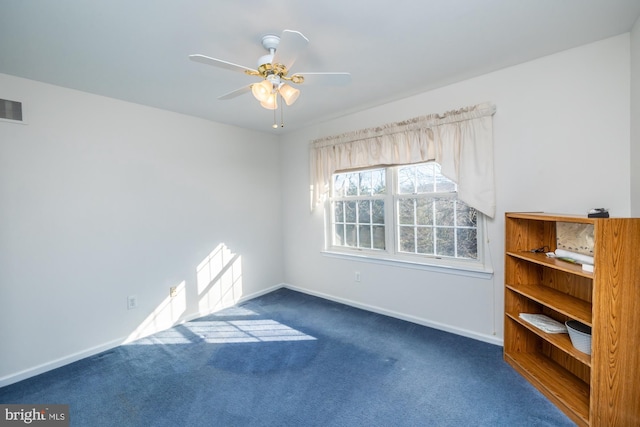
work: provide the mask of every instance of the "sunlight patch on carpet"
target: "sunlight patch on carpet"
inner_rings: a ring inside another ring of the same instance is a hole
[[[193,333],[200,336],[208,343],[224,343],[288,341],[315,340],[316,338],[278,322],[274,320],[265,319],[263,320],[246,320],[216,321],[196,322],[186,325]]]
[[[179,327],[163,331],[131,343],[137,345],[183,345],[204,342],[212,344],[243,343],[298,341],[316,340],[316,338],[274,320],[266,319],[257,319],[253,320],[213,320],[189,322]]]

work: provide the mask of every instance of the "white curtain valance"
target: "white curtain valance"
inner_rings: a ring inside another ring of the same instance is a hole
[[[442,174],[458,184],[458,198],[489,217],[495,217],[495,190],[493,166],[493,144],[492,117],[496,110],[492,104],[481,104],[444,113],[418,117],[400,122],[319,139],[311,143],[311,165],[312,209],[329,195],[331,178],[334,172],[374,166],[407,164],[434,160],[442,166]]]

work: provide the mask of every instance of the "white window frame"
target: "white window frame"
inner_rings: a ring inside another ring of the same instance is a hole
[[[336,200],[333,196],[333,188],[331,188],[330,196],[325,203],[325,246],[322,252],[327,256],[388,265],[476,277],[487,278],[492,277],[493,269],[487,263],[488,246],[485,238],[486,232],[486,216],[477,210],[477,259],[466,259],[400,252],[398,246],[398,226],[396,222],[399,196],[397,192],[397,185],[398,169],[402,166],[380,166],[363,169],[363,170],[386,169],[386,194],[384,198],[385,206],[385,250],[375,250],[352,247],[333,245],[333,227],[334,223],[332,203]],[[442,193],[443,197],[456,197],[456,192]],[[355,201],[363,198],[369,200],[376,197],[365,197],[348,198]],[[331,183],[333,187],[334,178]]]

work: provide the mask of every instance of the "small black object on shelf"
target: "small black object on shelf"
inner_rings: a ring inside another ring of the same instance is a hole
[[[591,218],[609,218],[609,214],[608,209],[602,208],[593,208],[595,209],[591,209],[588,213],[588,217]]]

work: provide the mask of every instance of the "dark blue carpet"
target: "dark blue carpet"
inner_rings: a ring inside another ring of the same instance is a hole
[[[32,378],[0,389],[0,403],[51,404],[70,404],[71,426],[493,426],[570,426],[575,425],[503,361],[500,347],[365,311],[285,289],[281,289],[236,307],[205,317]]]

